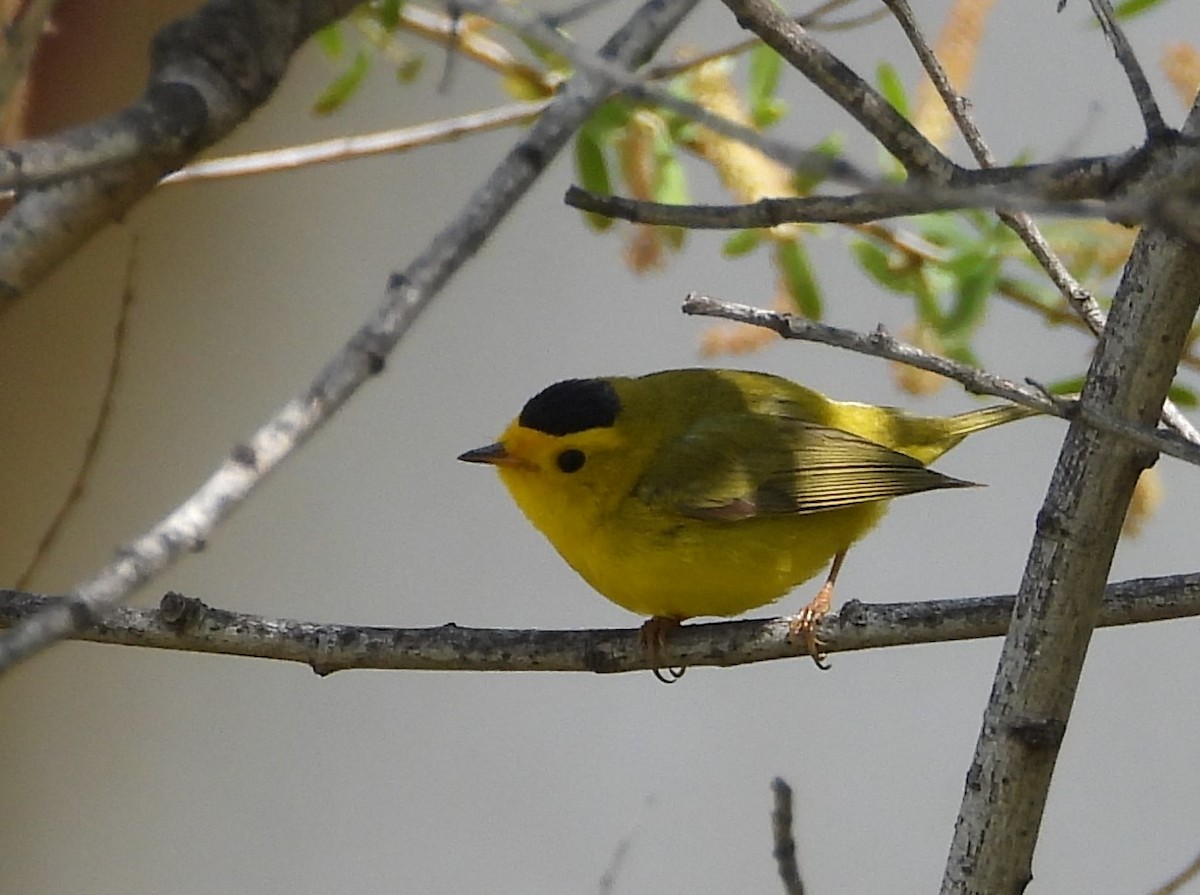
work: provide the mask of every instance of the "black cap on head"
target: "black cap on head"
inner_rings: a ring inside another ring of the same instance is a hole
[[[555,436],[561,436],[594,428],[612,426],[621,408],[621,403],[616,391],[609,382],[599,379],[571,379],[549,386],[526,403],[518,419],[521,426]]]

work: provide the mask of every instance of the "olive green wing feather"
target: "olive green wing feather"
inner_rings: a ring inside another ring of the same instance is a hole
[[[659,449],[633,490],[636,497],[644,503],[698,518],[737,520],[759,516],[814,513],[936,489],[974,485],[927,469],[919,460],[856,435],[782,414],[752,414],[745,413],[709,415],[689,428],[684,434]]]

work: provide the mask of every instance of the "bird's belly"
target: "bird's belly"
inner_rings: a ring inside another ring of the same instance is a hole
[[[618,534],[614,538],[597,531],[585,555],[564,557],[595,589],[615,603],[639,615],[685,618],[697,616],[732,616],[775,601],[796,586],[818,574],[839,553],[868,531],[881,517],[885,506],[876,502],[811,515],[762,517],[731,522],[680,518],[667,523],[634,519],[612,527]]]

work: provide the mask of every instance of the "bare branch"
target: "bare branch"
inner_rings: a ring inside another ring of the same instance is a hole
[[[942,183],[948,182],[959,168],[931,143],[880,94],[835,56],[808,35],[800,25],[769,0],[723,0],[743,28],[749,28],[809,79],[815,85],[846,110],[894,156],[910,174]]]
[[[0,108],[6,106],[27,70],[35,52],[38,43],[46,29],[57,0],[31,0],[17,8],[13,19],[5,24],[3,30],[3,52],[0,56]]]
[[[885,10],[878,9],[842,20],[833,21],[825,19],[829,13],[853,0],[829,0],[808,12],[794,16],[794,20],[803,27],[813,31],[830,32],[856,29],[880,20],[888,14]],[[760,38],[754,37],[715,50],[707,51],[679,62],[657,65],[646,70],[646,78],[653,80],[672,77],[714,60],[743,53],[763,44]]]
[[[163,179],[159,185],[171,185],[201,180],[220,179],[282,171],[387,153],[397,153],[424,146],[453,141],[466,135],[483,132],[532,120],[550,104],[550,99],[508,104],[487,110],[414,126],[332,139],[308,144],[203,161],[184,167]]]
[[[786,339],[816,342],[898,362],[935,373],[958,382],[973,393],[992,395],[1068,420],[1079,419],[1093,427],[1119,436],[1126,441],[1152,451],[1164,453],[1194,465],[1200,465],[1200,448],[1168,432],[1149,429],[1117,418],[1093,406],[1068,399],[1054,398],[1038,385],[1031,383],[1032,388],[898,341],[881,328],[870,334],[820,324],[801,317],[739,304],[721,302],[699,293],[690,293],[681,310],[690,315],[719,317],[771,329]]]
[[[1166,124],[1154,97],[1148,80],[1123,30],[1117,20],[1109,0],[1090,0],[1093,11],[1128,79],[1140,111],[1148,139],[1152,140],[1168,135],[1172,131]]]
[[[61,532],[62,528],[84,494],[85,486],[93,468],[114,407],[116,390],[125,356],[129,313],[135,297],[134,279],[138,257],[138,248],[136,239],[128,252],[125,274],[125,284],[113,334],[111,357],[97,416],[85,445],[78,469],[63,501],[41,537],[29,562],[23,572],[16,579],[15,588],[20,589],[27,587]]]
[[[1032,877],[1032,859],[1052,774],[1065,732],[1092,630],[1099,616],[1107,575],[1137,478],[1155,455],[1084,422],[1071,424],[1045,502],[1037,517],[1037,530],[972,761],[941,890],[945,894],[1021,892]],[[1148,426],[1158,419],[1200,299],[1200,250],[1151,227],[1142,230],[1119,288],[1080,399],[1081,407]]]
[[[832,223],[857,224],[899,217],[979,207],[1038,211],[1065,217],[1095,218],[1114,217],[1129,221],[1144,220],[1156,212],[1157,201],[1128,198],[1107,201],[1108,173],[1124,159],[1117,156],[1107,159],[1083,159],[1057,165],[980,171],[1005,174],[1011,182],[1003,186],[961,182],[947,188],[915,180],[896,186],[882,186],[846,196],[825,195],[761,199],[754,203],[738,205],[675,205],[598,195],[571,185],[563,200],[573,207],[632,222],[697,229],[735,229],[768,228],[788,223]]]
[[[1161,886],[1152,891],[1149,895],[1172,895],[1180,890],[1200,874],[1200,855],[1196,856],[1190,864]]]
[[[0,184],[19,189],[72,172],[90,172],[27,190],[0,223],[0,293],[9,298],[22,294],[104,224],[119,216],[152,189],[159,178],[231,131],[272,94],[293,54],[314,31],[353,8],[354,0],[305,0],[290,4],[267,0],[211,0],[191,16],[175,21],[158,32],[153,45],[150,80],[139,101],[111,118],[65,132],[49,140],[34,141],[9,148],[0,158]]]
[[[773,856],[776,861],[779,875],[786,895],[804,895],[805,890],[799,871],[796,855],[796,845],[793,833],[792,789],[782,777],[776,777],[771,784],[774,802],[772,814]]]
[[[157,608],[113,607],[69,634],[71,639],[89,642],[269,659],[307,664],[321,675],[348,669],[494,671],[632,672],[650,669],[636,629],[561,630],[479,629],[450,624],[426,629],[347,625],[265,617],[213,608],[194,598],[168,592]],[[852,599],[820,623],[822,650],[832,653],[1003,636],[1013,612],[1014,595],[867,604]],[[806,655],[804,643],[789,640],[790,618],[778,618],[683,625],[672,633],[659,659],[673,666],[732,666]],[[1098,625],[1117,626],[1200,616],[1200,572],[1184,575],[1130,580],[1107,587]],[[72,604],[70,599],[0,589],[0,628],[17,625]]]
[[[289,402],[245,443],[236,447],[217,471],[188,499],[145,534],[126,547],[115,561],[75,589],[71,600],[27,620],[0,638],[0,672],[66,635],[119,600],[188,551],[202,545],[211,531],[241,504],[262,479],[318,430],[366,381],[383,369],[386,358],[450,277],[467,262],[599,102],[608,96],[613,86],[603,79],[583,76],[571,80],[544,115],[513,147],[457,216],[404,271],[393,274],[381,304],[303,393]],[[623,64],[641,64],[695,4],[696,0],[650,0],[608,42],[604,51]]]
[[[876,179],[862,172],[849,161],[810,150],[803,150],[713,113],[702,106],[679,97],[667,89],[648,82],[646,77],[632,74],[585,50],[560,32],[548,27],[542,19],[522,12],[496,0],[465,0],[460,5],[503,24],[541,43],[572,61],[579,69],[612,82],[614,90],[634,99],[668,108],[715,132],[756,148],[764,154],[796,170],[851,185],[864,186],[876,183]]]

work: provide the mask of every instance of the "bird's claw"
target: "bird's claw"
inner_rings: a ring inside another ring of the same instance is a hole
[[[639,640],[656,679],[665,684],[673,684],[682,677],[686,670],[685,666],[664,668],[658,660],[670,631],[679,626],[683,619],[670,617],[656,616],[645,621],[639,630]]]
[[[665,684],[675,684],[684,674],[687,668],[682,666],[677,668],[671,667],[663,667],[655,665],[651,670],[656,679]]]
[[[827,654],[822,651],[823,644],[817,636],[817,628],[820,622],[829,610],[810,603],[801,609],[799,613],[789,621],[788,638],[790,642],[802,636],[809,655],[819,669],[825,671],[830,670],[831,666],[827,661]]]

